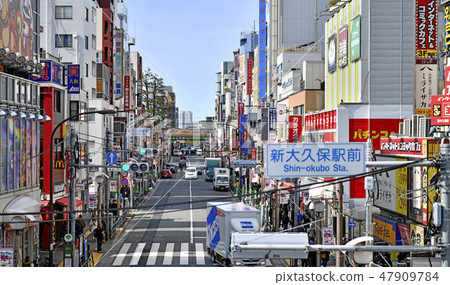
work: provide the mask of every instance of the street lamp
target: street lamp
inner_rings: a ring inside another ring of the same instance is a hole
[[[53,193],[54,195],[54,179],[53,175],[54,169],[54,163],[53,158],[54,154],[53,150],[54,146],[54,136],[57,130],[61,125],[70,120],[79,116],[83,115],[94,114],[96,113],[104,115],[111,115],[116,113],[116,110],[97,110],[95,111],[90,111],[77,114],[69,117],[61,121],[53,130],[50,139],[50,197],[50,222],[51,220],[50,227],[50,240],[49,257],[50,265],[53,266],[53,242],[54,224],[53,220],[54,220]]]

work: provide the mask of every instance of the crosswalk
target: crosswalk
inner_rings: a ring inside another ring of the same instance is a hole
[[[155,242],[150,244],[144,243],[123,243],[118,253],[112,256],[114,259],[112,266],[190,266],[206,266],[205,257],[206,259],[204,243],[166,243],[164,244]]]

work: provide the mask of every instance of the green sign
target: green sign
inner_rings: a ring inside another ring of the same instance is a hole
[[[350,43],[350,61],[355,61],[359,59],[360,57],[360,17],[358,16],[352,20],[351,26]]]
[[[65,246],[64,249],[64,256],[65,258],[69,258],[72,257],[72,246]]]

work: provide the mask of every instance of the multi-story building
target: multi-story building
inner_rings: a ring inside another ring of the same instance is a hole
[[[48,152],[48,148],[43,150],[40,146],[41,129],[42,125],[48,125],[52,122],[41,123],[44,117],[41,108],[41,97],[38,83],[29,79],[40,75],[42,66],[39,62],[39,43],[40,39],[39,28],[39,9],[28,1],[3,1],[0,28],[2,35],[0,42],[0,212],[11,215],[5,215],[0,218],[0,246],[2,250],[3,261],[2,266],[21,266],[24,258],[28,256],[32,259],[37,259],[39,255],[39,223],[34,223],[42,217],[33,213],[39,212],[41,204],[40,173],[41,162],[40,157],[43,152]],[[18,25],[22,29],[15,29]]]
[[[190,111],[180,111],[179,114],[179,119],[178,124],[181,129],[185,129],[191,126],[193,118],[192,112]]]

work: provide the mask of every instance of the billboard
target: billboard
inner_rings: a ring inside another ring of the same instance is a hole
[[[328,40],[328,71],[330,72],[334,72],[336,69],[336,36],[334,33]]]
[[[126,111],[130,110],[130,77],[131,76],[127,75],[125,76],[124,77],[124,110]]]
[[[9,52],[19,53],[19,56],[27,56],[31,59],[33,59],[33,11],[30,1],[1,1],[0,4],[1,15],[0,28],[1,33],[0,42],[0,48],[9,48]]]
[[[288,138],[290,143],[295,142],[302,141],[302,136],[301,138],[302,132],[302,116],[300,115],[291,115],[290,117],[289,115],[288,132],[289,138]]]
[[[113,91],[115,100],[119,100],[123,97],[122,90],[122,86],[123,54],[123,32],[120,30],[115,30],[114,33],[113,45],[114,66],[113,64],[114,75],[113,79],[114,85]]]
[[[424,145],[428,139],[416,138],[382,138],[381,141],[381,150],[380,148],[381,153],[387,154],[415,156],[421,156],[425,155],[424,150],[427,148]]]
[[[338,53],[338,65],[340,68],[345,67],[348,63],[348,26],[346,25],[339,29],[339,39],[338,48],[339,46]]]
[[[41,70],[40,75],[39,77],[32,77],[31,80],[38,82],[50,82],[55,83],[62,86],[63,70],[62,66],[56,63],[49,61],[40,61],[43,66]]]
[[[416,59],[419,61],[416,63],[422,63],[421,59],[422,60],[426,58],[427,62],[436,63],[437,61],[437,0],[416,0]]]
[[[358,16],[353,19],[351,24],[350,35],[350,61],[355,61],[359,59],[361,57],[360,52],[360,17]]]
[[[80,65],[76,64],[78,65],[68,65],[67,68],[68,72],[67,79],[68,80],[67,91],[68,94],[79,94],[80,92]]]
[[[431,96],[438,93],[437,87],[438,87],[438,64],[416,64],[415,77],[415,98],[416,114],[423,115],[427,117],[431,117]]]
[[[247,60],[247,79],[246,83],[247,89],[247,95],[252,95],[253,90],[252,86],[253,82],[252,83],[253,67],[253,59],[249,58]]]
[[[431,97],[431,125],[450,125],[450,95],[434,95],[432,96]]]
[[[259,103],[263,105],[265,101],[266,85],[266,40],[266,0],[260,0],[259,9],[259,99]]]

